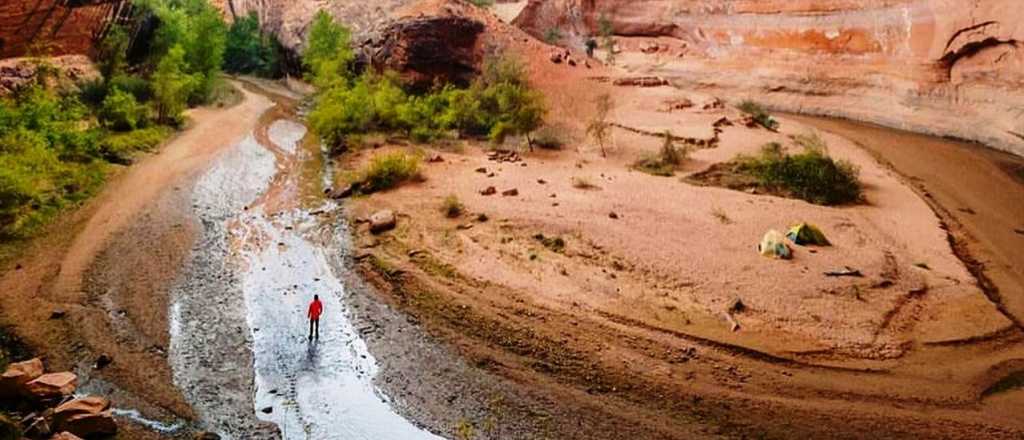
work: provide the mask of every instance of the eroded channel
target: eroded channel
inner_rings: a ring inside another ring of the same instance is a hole
[[[228,438],[343,439],[424,439],[439,438],[397,414],[390,399],[374,385],[378,364],[350,320],[341,273],[347,233],[344,226],[324,221],[321,215],[339,209],[332,201],[309,202],[305,188],[310,177],[304,164],[320,151],[304,141],[307,131],[287,105],[283,107],[278,96],[278,107],[268,112],[250,137],[232,148],[198,181],[193,198],[193,211],[201,223],[203,233],[171,307],[171,358],[176,383],[191,401],[203,426]],[[324,303],[319,340],[308,341],[306,308],[315,293]]]

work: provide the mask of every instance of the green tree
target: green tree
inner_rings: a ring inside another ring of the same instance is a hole
[[[350,45],[351,33],[347,28],[337,22],[326,12],[322,10],[316,15],[312,24],[308,39],[307,47],[302,56],[303,65],[311,75],[310,81],[316,86],[322,89],[326,89],[335,85],[340,82],[347,82],[351,79],[350,66],[355,57]]]
[[[190,16],[188,29],[191,37],[186,40],[184,48],[188,65],[188,73],[197,74],[195,86],[192,91],[189,102],[198,103],[205,103],[211,98],[215,82],[219,79],[223,62],[226,43],[226,36],[227,28],[218,10],[204,1],[195,15]]]
[[[193,76],[185,72],[185,51],[180,45],[176,45],[161,59],[153,76],[153,90],[158,118],[162,123],[177,124],[181,123],[181,114],[187,106],[189,96],[193,91],[195,84]]]
[[[272,35],[265,34],[261,31],[258,17],[254,11],[247,16],[236,19],[228,30],[225,50],[223,67],[226,71],[236,73],[252,73],[267,77],[275,77],[279,75],[281,69],[280,65],[281,51],[280,45]]]

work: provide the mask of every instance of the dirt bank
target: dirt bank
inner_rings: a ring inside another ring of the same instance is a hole
[[[829,209],[791,200],[688,185],[678,178],[774,141],[789,144],[788,136],[811,131],[811,127],[786,119],[780,134],[733,125],[716,134],[711,124],[723,116],[738,121],[739,113],[712,105],[672,110],[671,102],[715,103],[714,96],[666,87],[614,89],[616,131],[607,158],[589,140],[574,137],[563,150],[522,153],[522,162],[494,162],[472,142],[439,152],[445,161],[425,165],[426,182],[351,201],[351,216],[356,222],[383,207],[399,212],[399,228],[378,238],[355,228],[360,265],[391,304],[413,317],[432,337],[446,341],[477,368],[558,402],[570,401],[582,420],[615,420],[599,432],[561,433],[570,438],[681,438],[713,434],[850,438],[868,432],[887,437],[971,438],[981,429],[993,437],[1014,438],[1024,427],[1009,416],[1020,397],[1015,391],[984,400],[981,393],[1007,374],[991,367],[1024,357],[1021,330],[994,305],[950,247],[941,219],[902,179],[848,139],[825,133],[831,154],[860,166],[867,204]],[[630,170],[634,160],[659,148],[662,139],[639,133],[667,130],[681,137],[718,138],[715,148],[698,149],[676,177],[656,177]],[[793,263],[760,258],[752,249],[764,231],[803,220],[822,225],[835,246],[817,249],[797,248]],[[467,213],[454,221],[440,214],[441,200],[453,193],[466,205]],[[861,269],[866,278],[828,278],[822,273],[845,266]],[[741,329],[733,333],[724,314],[736,298],[746,306],[733,314]],[[367,150],[349,156],[344,168],[356,168],[379,151]],[[536,238],[539,234],[565,243],[555,248]],[[479,191],[494,185],[498,194],[486,196]],[[557,83],[550,78],[537,80],[544,87]],[[593,89],[605,89],[604,83],[591,81]],[[519,194],[503,197],[501,193],[512,188]],[[564,112],[554,112],[554,119],[569,118]]]

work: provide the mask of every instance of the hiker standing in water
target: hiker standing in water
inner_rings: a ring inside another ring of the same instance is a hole
[[[323,307],[317,295],[314,295],[314,299],[310,304],[308,310],[308,317],[310,321],[310,326],[308,338],[311,342],[314,338],[314,333],[316,339],[319,340],[319,318],[323,311]]]

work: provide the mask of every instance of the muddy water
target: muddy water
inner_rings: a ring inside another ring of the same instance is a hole
[[[438,438],[397,414],[388,398],[373,385],[378,365],[349,319],[339,256],[345,251],[344,233],[315,214],[339,209],[329,201],[310,208],[305,188],[309,179],[304,164],[319,152],[305,147],[306,128],[280,106],[250,136],[227,154],[196,184],[193,208],[205,231],[171,307],[171,360],[176,381],[196,410],[203,426],[227,438],[344,439],[422,439]],[[314,293],[324,302],[319,341],[308,341],[306,308]],[[268,422],[278,429],[266,429]]]
[[[1019,328],[1024,320],[1024,253],[1019,251],[1024,248],[1024,159],[973,144],[911,133],[853,121],[786,114],[789,119],[840,135],[857,143],[904,176],[933,207],[949,226],[958,254],[968,262],[976,276],[980,275],[989,296]]]

